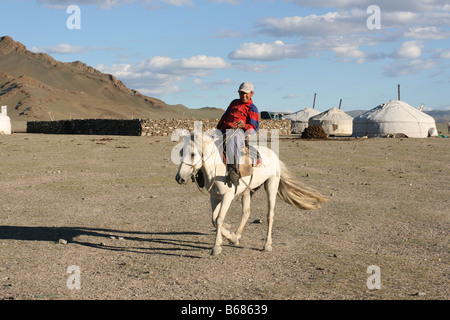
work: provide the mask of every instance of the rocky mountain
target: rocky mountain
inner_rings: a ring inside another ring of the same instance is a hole
[[[65,63],[57,61],[47,54],[30,52],[24,45],[8,36],[2,36],[0,40],[0,105],[8,105],[8,115],[16,126],[23,127],[27,120],[50,120],[100,118],[129,119],[134,118],[148,118],[152,119],[193,117],[200,118],[218,118],[224,110],[207,108],[203,109],[190,109],[182,105],[169,105],[158,99],[145,96],[134,90],[128,88],[119,80],[112,75],[103,73],[79,61]]]

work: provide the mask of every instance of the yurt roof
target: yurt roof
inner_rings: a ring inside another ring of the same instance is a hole
[[[350,120],[354,119],[351,116],[347,114],[343,111],[337,108],[332,108],[324,112],[311,117],[311,119],[316,120],[332,120],[336,121],[343,120]]]
[[[306,108],[304,109],[289,115],[285,116],[284,119],[295,121],[308,121],[309,118],[313,116],[321,113],[321,112],[315,109],[311,108]]]
[[[383,103],[376,107],[354,118],[355,123],[359,122],[363,122],[369,120],[373,122],[415,122],[419,121],[424,122],[435,122],[434,118],[426,114],[411,106],[407,103],[399,100],[390,100],[390,101]]]

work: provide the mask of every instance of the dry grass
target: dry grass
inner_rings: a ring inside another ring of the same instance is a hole
[[[177,168],[170,160],[170,151],[176,143],[165,137],[71,136],[16,134],[11,136],[0,136],[0,249],[0,298],[7,299],[449,299],[448,211],[450,164],[449,139],[357,139],[314,141],[283,139],[280,144],[280,157],[301,182],[322,192],[331,200],[318,211],[300,211],[278,200],[276,205],[273,253],[261,252],[266,226],[266,198],[262,190],[253,196],[250,222],[260,218],[264,223],[248,223],[239,248],[227,244],[219,257],[209,256],[215,234],[211,223],[208,197],[198,191],[195,185],[179,186],[174,179]],[[369,290],[366,285],[367,267],[375,264],[381,268],[381,290]],[[81,290],[69,290],[66,285],[69,265],[78,265],[81,271]],[[239,207],[236,201],[225,221],[235,228],[239,221]],[[67,240],[67,245],[58,243],[59,238]]]

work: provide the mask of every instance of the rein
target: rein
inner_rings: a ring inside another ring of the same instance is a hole
[[[214,168],[215,174],[210,186],[206,191],[201,188],[200,187],[197,180],[196,176],[198,172],[201,168],[199,169],[195,169],[195,167],[200,161],[202,162],[202,166],[203,168],[205,162],[218,150],[214,149],[209,156],[205,159],[203,159],[203,155],[200,160],[194,164],[189,164],[183,161],[181,162],[184,164],[188,166],[193,168],[193,179],[197,187],[201,192],[206,194],[210,192],[215,183],[217,175],[216,173],[217,167],[216,165]],[[242,181],[246,186],[246,190],[248,189],[252,192],[256,192],[252,189],[251,189],[249,185],[250,185],[253,178],[253,174],[252,174],[248,185],[240,176],[240,181]],[[235,129],[232,134],[227,137],[226,138],[223,142],[225,144],[228,140],[228,139],[232,138],[234,134],[239,130]],[[219,138],[217,138],[213,140],[213,144],[214,142]]]

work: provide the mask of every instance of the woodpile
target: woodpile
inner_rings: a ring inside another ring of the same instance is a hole
[[[327,135],[321,126],[317,125],[313,125],[311,126],[310,126],[303,131],[301,137],[304,139],[327,139]]]
[[[190,132],[194,130],[194,123],[201,120],[202,130],[204,131],[215,128],[220,119],[204,119],[200,120],[194,119],[136,119],[132,120],[110,119],[75,119],[73,120],[45,121],[31,121],[27,122],[27,133],[57,134],[76,134],[99,135],[115,135],[138,136],[170,136],[177,129],[185,129]],[[261,120],[260,125],[260,130],[267,130],[267,135],[270,135],[272,129],[279,130],[279,135],[289,135],[291,131],[291,120]]]

